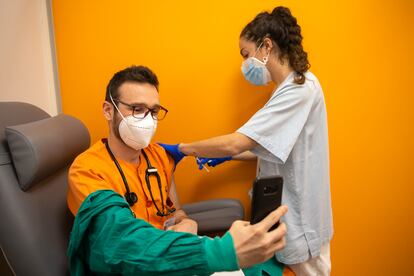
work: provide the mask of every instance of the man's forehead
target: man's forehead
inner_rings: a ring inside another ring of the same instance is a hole
[[[148,83],[129,82],[125,82],[119,87],[118,92],[118,96],[120,100],[125,101],[129,103],[144,103],[153,105],[154,104],[159,104],[159,96],[156,87]]]

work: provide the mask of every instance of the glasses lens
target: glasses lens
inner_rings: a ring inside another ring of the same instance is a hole
[[[158,109],[152,112],[152,116],[154,120],[158,120],[159,121],[164,119],[167,113],[167,111],[165,109],[161,108]]]
[[[144,119],[150,112],[152,117],[155,120],[160,120],[164,119],[168,111],[165,109],[161,107],[152,109],[148,109],[147,107],[143,106],[142,107],[136,106],[133,110],[133,116],[138,119]]]
[[[138,119],[142,119],[146,117],[146,116],[149,112],[148,108],[147,108],[144,106],[136,106],[135,108],[134,106],[133,112],[133,116]]]

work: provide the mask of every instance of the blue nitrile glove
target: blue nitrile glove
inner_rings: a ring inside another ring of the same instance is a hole
[[[217,158],[200,158],[196,159],[197,161],[198,166],[199,164],[199,169],[202,170],[204,164],[206,164],[210,167],[214,167],[222,163],[233,159],[232,158],[231,156],[227,156],[229,157]]]
[[[166,150],[171,156],[174,160],[176,166],[186,155],[179,150],[179,144],[169,145],[171,144],[169,144],[157,143]]]

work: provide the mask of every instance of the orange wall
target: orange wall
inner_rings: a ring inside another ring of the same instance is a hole
[[[79,118],[88,126],[94,141],[106,135],[107,129],[101,110],[106,85],[114,72],[132,64],[144,64],[153,69],[160,79],[161,103],[170,110],[167,119],[160,124],[155,140],[171,143],[189,141],[232,132],[245,122],[265,101],[271,88],[258,89],[246,83],[240,72],[241,59],[238,48],[238,37],[243,26],[259,12],[277,5],[288,5],[298,18],[303,30],[305,48],[309,53],[312,70],[319,78],[324,88],[328,109],[331,158],[331,176],[335,232],[332,248],[333,275],[413,275],[414,225],[411,221],[414,213],[414,182],[410,170],[413,165],[414,108],[413,77],[413,5],[411,1],[344,1],[155,1],[72,1],[54,0],[53,6],[63,111]],[[181,164],[176,173],[178,189],[183,202],[223,197],[239,198],[249,211],[247,193],[255,174],[255,164],[230,163],[217,168],[208,173],[196,169],[194,160],[189,158]]]

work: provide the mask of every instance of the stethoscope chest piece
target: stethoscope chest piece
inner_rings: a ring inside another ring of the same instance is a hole
[[[138,197],[135,192],[126,192],[124,196],[127,202],[131,207],[136,203],[138,202]]]

